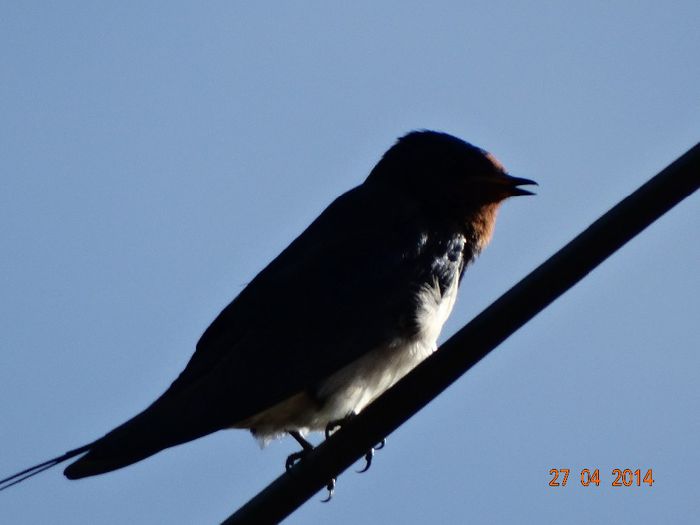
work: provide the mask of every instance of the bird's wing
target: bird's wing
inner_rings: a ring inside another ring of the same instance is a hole
[[[217,369],[225,370],[241,395],[233,404],[238,406],[231,422],[248,417],[306,388],[312,387],[330,374],[374,348],[398,336],[400,331],[411,329],[414,311],[412,282],[416,281],[419,270],[412,254],[415,232],[405,224],[411,217],[384,208],[387,204],[361,186],[339,198],[283,252],[259,274],[231,304],[224,309],[202,336],[188,365],[168,391],[176,394],[187,390]]]
[[[187,367],[162,396],[143,412],[94,443],[91,452],[66,469],[68,477],[81,477],[114,469],[139,460],[160,450],[235,424],[301,391],[315,387],[320,381],[370,350],[408,333],[415,328],[415,294],[421,266],[417,260],[415,229],[407,224],[414,220],[399,202],[388,202],[362,185],[337,199],[286,249],[261,272],[230,305],[225,308],[203,335]]]

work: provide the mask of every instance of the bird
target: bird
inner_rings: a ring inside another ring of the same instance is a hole
[[[492,154],[453,135],[433,130],[417,130],[403,135],[386,151],[362,183],[338,197],[224,308],[202,335],[186,367],[163,394],[139,414],[90,443],[0,480],[0,491],[62,462],[78,457],[63,472],[71,480],[106,473],[136,463],[160,451],[224,429],[248,429],[263,445],[288,433],[302,445],[303,452],[290,456],[292,465],[311,446],[304,437],[311,431],[327,432],[358,413],[437,349],[438,336],[453,308],[464,272],[491,240],[499,207],[508,197],[534,195],[522,186],[537,184],[533,180],[511,176]]]

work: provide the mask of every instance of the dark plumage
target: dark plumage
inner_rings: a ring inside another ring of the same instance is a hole
[[[129,465],[161,450],[228,427],[249,428],[262,440],[290,430],[322,430],[329,420],[344,417],[363,408],[432,351],[441,328],[452,307],[458,283],[466,266],[480,253],[490,238],[499,202],[510,196],[531,194],[517,186],[533,181],[509,177],[494,157],[459,139],[443,133],[423,131],[405,135],[384,155],[364,183],[340,196],[224,309],[204,333],[187,367],[159,399],[137,416],[92,443],[42,465],[47,467],[81,453],[87,452],[64,471],[70,479],[94,475]]]

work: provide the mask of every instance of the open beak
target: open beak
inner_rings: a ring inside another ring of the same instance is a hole
[[[518,187],[524,185],[539,185],[534,181],[529,179],[514,177],[504,173],[498,177],[498,182],[504,186],[509,196],[518,196],[535,195],[535,193]]]

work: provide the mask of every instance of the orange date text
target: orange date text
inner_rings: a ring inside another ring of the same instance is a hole
[[[615,468],[611,470],[610,486],[615,487],[627,487],[634,486],[641,487],[642,485],[653,486],[654,481],[652,469],[643,470],[639,468],[635,469],[628,469]],[[583,468],[580,472],[578,481],[582,487],[601,486],[601,477],[599,468],[592,469],[588,468]],[[565,487],[569,482],[569,478],[571,471],[569,468],[553,468],[549,470],[550,479],[548,485],[551,487]]]

